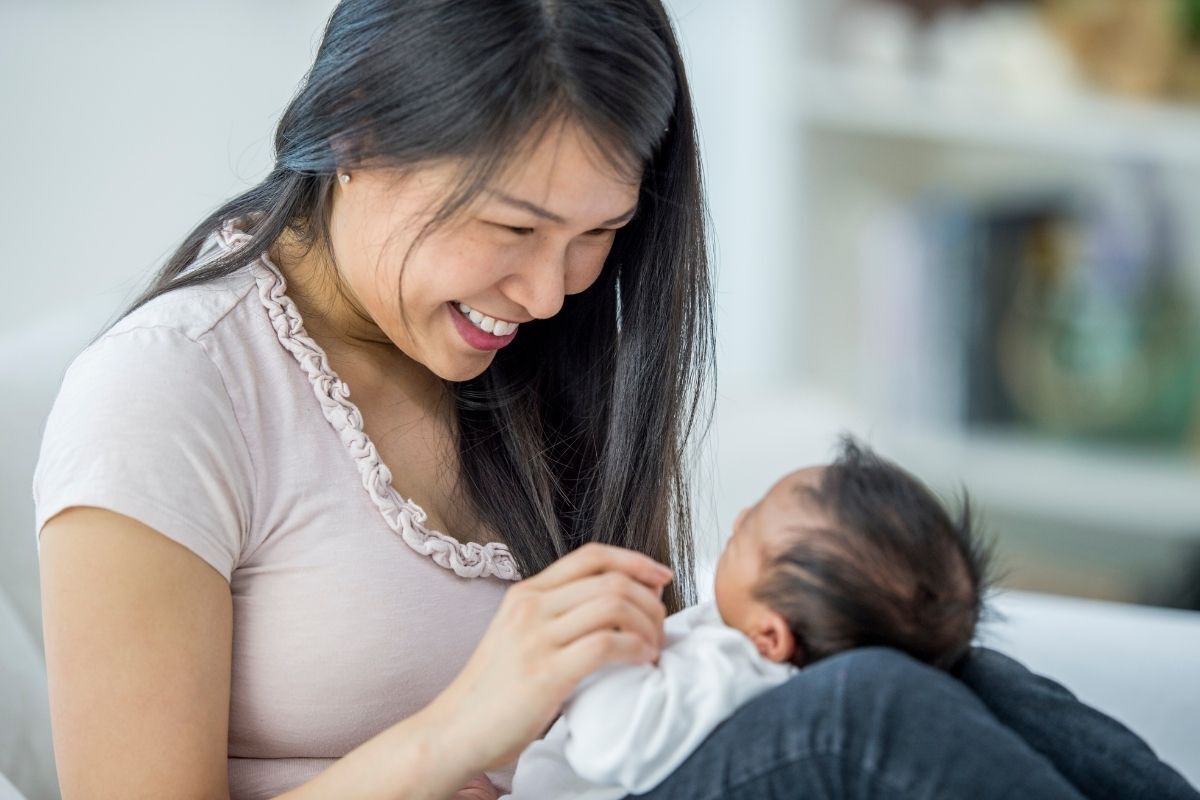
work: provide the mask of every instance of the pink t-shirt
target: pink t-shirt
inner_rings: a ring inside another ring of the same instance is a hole
[[[505,544],[464,542],[425,527],[423,510],[391,485],[391,474],[362,428],[361,416],[319,345],[308,336],[278,268],[265,255],[231,276],[161,295],[123,319],[71,362],[46,422],[32,486],[38,536],[46,520],[70,505],[101,506],[137,519],[193,551],[229,582],[233,604],[232,680],[228,760],[231,800],[273,797],[316,776],[355,747],[427,705],[460,671],[486,630],[506,589],[521,578]],[[196,261],[241,246],[249,237],[233,219],[210,235]],[[509,791],[515,762],[488,774],[502,791]]]

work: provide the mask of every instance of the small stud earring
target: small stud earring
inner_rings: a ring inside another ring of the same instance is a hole
[[[350,181],[350,176],[346,173],[342,173],[339,177],[340,182],[344,185]]]

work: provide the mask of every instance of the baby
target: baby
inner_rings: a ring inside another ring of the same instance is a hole
[[[717,725],[750,699],[783,682],[805,666],[856,646],[892,646],[936,667],[948,670],[969,650],[983,606],[993,555],[973,530],[968,504],[956,522],[924,483],[845,436],[835,463],[797,470],[777,481],[758,502],[740,512],[717,564],[714,580],[715,598],[667,617],[664,626],[666,641],[657,664],[606,665],[581,681],[546,734],[521,752],[513,778],[511,800],[565,799],[612,800],[649,791],[677,768]]]

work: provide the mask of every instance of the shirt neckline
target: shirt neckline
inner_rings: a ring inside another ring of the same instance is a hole
[[[389,527],[415,551],[463,578],[497,577],[504,580],[519,581],[522,577],[507,545],[501,542],[462,542],[446,533],[424,526],[427,514],[414,500],[400,495],[392,484],[392,475],[370,438],[363,429],[362,416],[356,404],[349,399],[350,388],[336,373],[320,345],[308,335],[296,304],[286,293],[286,278],[265,252],[249,265],[257,285],[258,295],[280,343],[296,360],[308,379],[325,418],[334,429],[357,465],[364,487]],[[213,235],[218,245],[228,253],[251,239],[240,227],[241,218],[225,220]]]

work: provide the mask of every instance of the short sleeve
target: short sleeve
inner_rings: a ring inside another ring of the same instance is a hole
[[[38,553],[43,524],[60,511],[75,504],[102,507],[136,519],[195,552],[229,581],[248,538],[253,494],[253,471],[250,455],[221,373],[201,344],[169,326],[151,326],[110,333],[84,350],[70,365],[46,420],[32,483]]]

